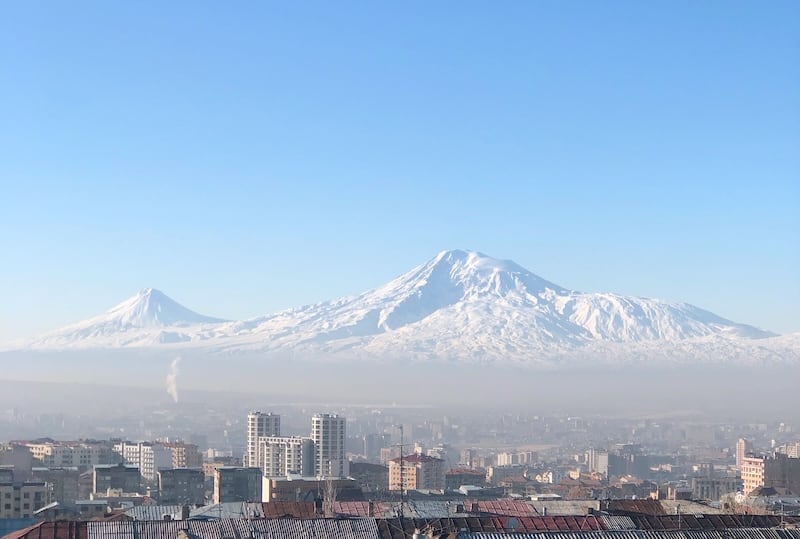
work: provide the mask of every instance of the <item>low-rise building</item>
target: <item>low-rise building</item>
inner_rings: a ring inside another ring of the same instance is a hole
[[[11,482],[9,483],[0,483],[0,519],[25,518],[29,518],[33,516],[35,511],[47,505],[46,483],[42,482]]]
[[[47,504],[58,502],[63,505],[73,505],[76,500],[80,499],[79,485],[80,473],[78,467],[67,467],[55,468],[33,467],[31,474],[34,481],[44,481],[47,485]]]
[[[759,487],[771,487],[777,489],[785,489],[794,493],[800,492],[800,458],[792,458],[785,454],[777,453],[771,457],[745,457],[742,462],[741,475],[743,486],[743,494],[747,496]]]
[[[203,504],[205,500],[205,477],[201,468],[172,468],[158,471],[159,503],[166,505],[170,504],[193,505]]]
[[[417,454],[413,454],[408,456],[391,460],[389,464],[389,490],[395,491],[404,490],[445,490],[444,460],[438,458]]]
[[[214,472],[213,503],[260,501],[262,497],[262,473],[260,468],[230,467],[219,467]]]
[[[353,478],[323,479],[312,477],[289,476],[281,478],[263,478],[263,502],[290,502],[313,501],[319,498],[326,500],[329,504],[336,500],[342,501],[363,500],[363,490]]]
[[[702,500],[719,501],[723,496],[741,491],[742,489],[742,481],[740,477],[696,477],[692,479],[692,498],[696,500]]]
[[[109,489],[118,490],[128,493],[136,493],[140,492],[141,482],[141,476],[138,467],[122,464],[114,465],[98,465],[93,468],[93,482],[92,491],[95,493],[106,493]]]

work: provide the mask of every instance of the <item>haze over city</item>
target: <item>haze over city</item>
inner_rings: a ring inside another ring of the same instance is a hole
[[[11,1],[0,6],[0,490],[0,539],[180,538],[497,539],[732,539],[800,539],[800,88],[799,2],[409,2],[82,2],[68,3]]]

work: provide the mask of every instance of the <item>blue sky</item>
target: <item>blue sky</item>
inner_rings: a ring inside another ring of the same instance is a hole
[[[243,318],[366,290],[449,248],[473,249],[512,260],[565,287],[688,301],[732,319],[781,332],[800,331],[800,47],[799,2],[543,2],[49,2],[22,0],[2,3],[0,31],[0,341],[28,336],[97,314],[146,286],[157,287],[194,310],[221,317]]]

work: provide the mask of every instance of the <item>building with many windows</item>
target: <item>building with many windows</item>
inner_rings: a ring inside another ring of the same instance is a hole
[[[280,436],[280,415],[258,411],[254,411],[248,414],[247,421],[247,445],[243,460],[243,467],[253,467],[262,468],[263,464],[259,458],[259,439],[263,437],[275,437]]]
[[[172,468],[159,470],[158,475],[159,503],[165,505],[173,504],[188,505],[202,505],[205,501],[205,476],[201,468]]]
[[[288,474],[298,474],[304,476],[314,476],[314,459],[315,453],[313,440],[309,438],[296,437],[259,437],[259,460],[262,464],[263,477],[282,477]]]
[[[143,478],[154,483],[157,479],[157,473],[159,470],[173,467],[173,453],[171,449],[166,447],[161,444],[156,444],[149,442],[120,442],[114,445],[114,451],[122,456],[124,463],[138,468]]]
[[[261,501],[262,495],[262,473],[259,468],[247,467],[219,467],[214,472],[214,480],[213,503]]]
[[[83,470],[90,469],[97,464],[112,464],[119,461],[109,444],[93,442],[62,442],[47,440],[39,442],[27,442],[23,444],[28,447],[33,458],[39,462],[42,467],[55,468],[77,467]]]
[[[8,482],[4,483],[0,483],[0,519],[23,518],[28,518],[32,517],[34,512],[47,504],[46,484],[43,482]]]
[[[415,453],[406,457],[393,459],[389,464],[389,490],[395,491],[422,490],[443,490],[445,486],[445,463],[443,459]]]
[[[741,470],[742,488],[744,496],[748,495],[760,487],[771,487],[777,489],[786,489],[792,492],[800,492],[800,458],[792,458],[785,454],[777,453],[771,457],[744,457]]]
[[[346,433],[346,418],[334,414],[317,414],[312,417],[312,428],[311,437],[314,443],[314,472],[315,476],[336,477],[345,477],[349,476],[349,470],[345,447]]]
[[[203,464],[203,457],[196,444],[181,442],[165,442],[161,445],[171,451],[172,455],[172,468],[202,468]]]
[[[141,476],[138,467],[121,464],[115,465],[98,465],[93,468],[92,484],[92,493],[105,493],[109,490],[119,490],[124,493],[135,493],[139,492],[141,484]]]

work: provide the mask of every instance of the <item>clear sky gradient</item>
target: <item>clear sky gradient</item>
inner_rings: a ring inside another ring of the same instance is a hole
[[[0,5],[0,341],[26,337],[100,313],[144,287],[158,288],[190,308],[209,315],[238,319],[359,292],[378,285],[449,248],[472,249],[514,261],[565,287],[687,301],[734,320],[782,332],[800,331],[800,1],[458,2],[44,2],[21,0]]]

